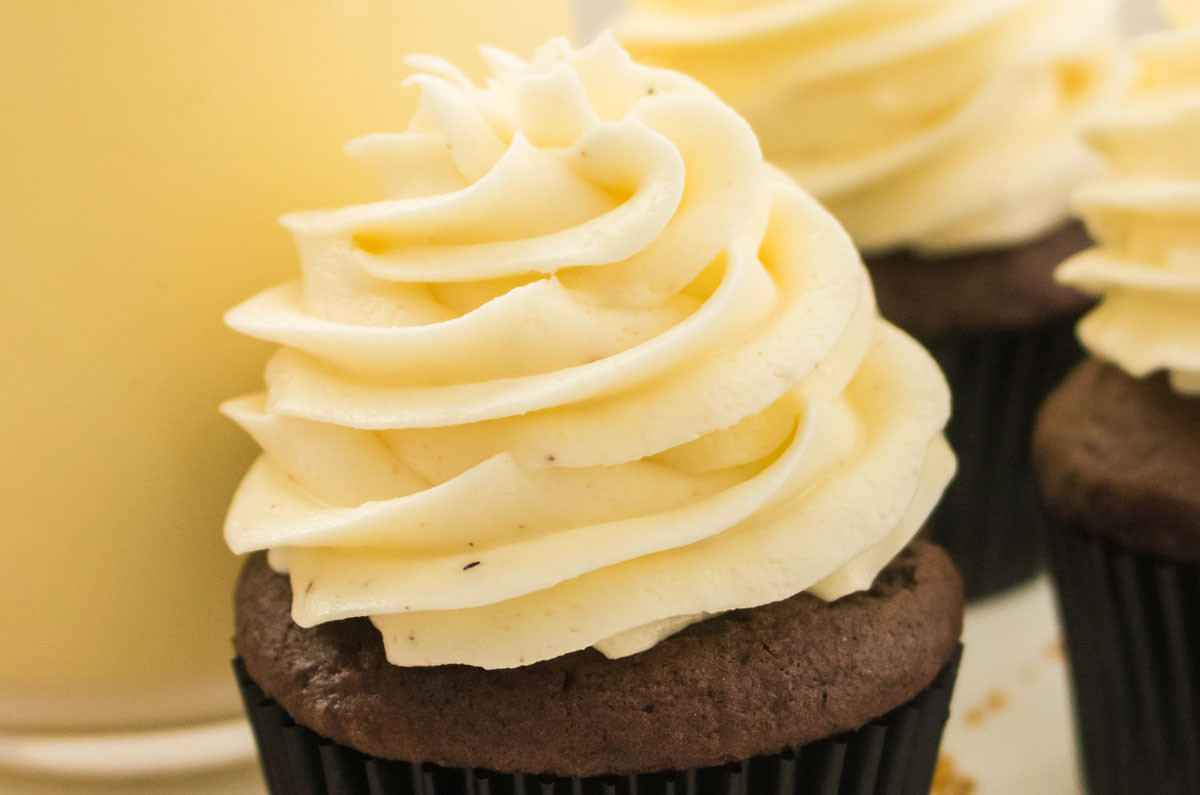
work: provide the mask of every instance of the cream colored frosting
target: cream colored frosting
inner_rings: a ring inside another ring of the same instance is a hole
[[[1089,131],[1088,142],[1103,155],[1108,166],[1103,178],[1079,191],[1078,205],[1099,245],[1065,262],[1056,275],[1060,281],[1102,295],[1102,301],[1078,325],[1079,336],[1091,352],[1140,377],[1158,370],[1169,370],[1173,385],[1181,392],[1200,393],[1200,2],[1163,4],[1178,29],[1144,36],[1135,44],[1136,79],[1124,104]]]
[[[865,587],[920,527],[955,466],[941,433],[948,414],[948,390],[935,364],[916,343],[878,319],[870,284],[854,247],[835,221],[785,175],[766,166],[750,126],[699,84],[677,73],[637,65],[607,36],[580,50],[552,40],[527,63],[499,50],[483,50],[495,76],[481,89],[438,58],[413,58],[423,102],[407,133],[359,138],[348,150],[384,174],[388,198],[380,202],[284,217],[301,251],[302,279],[264,292],[226,315],[235,330],[284,345],[267,366],[267,393],[234,400],[223,408],[265,448],[233,499],[225,538],[236,553],[269,548],[272,565],[290,574],[298,625],[370,615],[394,664],[513,667],[594,645],[612,657],[635,653],[709,614],[776,601],[807,589],[828,600]]]
[[[1113,98],[1119,72],[1114,68],[1115,10],[1111,0],[633,0],[632,9],[618,24],[618,35],[636,59],[686,72],[712,88],[753,124],[768,157],[816,195],[846,227],[862,250],[875,251],[902,246],[933,251],[1005,246],[1035,237],[1067,218],[1070,194],[1095,163],[1078,138],[1079,125]]]

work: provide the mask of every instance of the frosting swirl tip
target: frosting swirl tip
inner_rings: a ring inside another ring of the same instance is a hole
[[[1079,190],[1075,202],[1099,245],[1065,262],[1056,274],[1059,281],[1100,295],[1100,304],[1081,321],[1077,330],[1082,341],[1095,355],[1113,362],[1139,378],[1165,369],[1178,392],[1200,395],[1200,145],[1200,23],[1194,2],[1164,3],[1176,28],[1143,36],[1134,45],[1135,75],[1123,103],[1088,130],[1088,142],[1104,157],[1106,169],[1101,178]]]

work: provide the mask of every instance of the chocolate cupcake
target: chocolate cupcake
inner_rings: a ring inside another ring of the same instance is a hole
[[[1080,323],[1080,337],[1095,357],[1078,366],[1047,400],[1039,415],[1034,442],[1039,487],[1050,524],[1050,548],[1069,654],[1079,735],[1090,790],[1095,793],[1195,793],[1200,789],[1200,637],[1192,617],[1200,610],[1200,267],[1200,149],[1200,15],[1193,4],[1189,18],[1181,5],[1174,13],[1178,31],[1147,36],[1137,45],[1138,78],[1127,104],[1093,131],[1089,139],[1110,163],[1106,179],[1080,192],[1080,206],[1101,245],[1065,263],[1060,278],[1103,295],[1099,306]]]
[[[302,280],[267,291],[228,313],[232,327],[283,346],[267,367],[267,393],[231,401],[224,409],[265,448],[234,497],[225,536],[236,552],[268,551],[249,563],[238,594],[239,670],[271,783],[280,792],[375,788],[381,792],[611,791],[741,792],[770,775],[784,792],[808,792],[828,779],[862,783],[866,791],[919,791],[928,786],[953,673],[962,606],[956,574],[938,551],[921,545],[903,555],[955,468],[942,433],[950,403],[935,362],[913,340],[878,318],[867,272],[838,224],[786,176],[766,166],[750,126],[703,87],[680,74],[637,65],[608,37],[580,50],[554,40],[527,61],[486,48],[494,78],[480,88],[440,58],[414,58],[423,102],[407,133],[361,138],[350,150],[384,172],[386,201],[285,217],[301,252]]]
[[[470,666],[404,667],[388,664],[377,632],[366,619],[351,619],[302,630],[290,620],[291,591],[287,578],[270,570],[261,554],[249,559],[237,595],[239,674],[273,791],[406,791],[402,785],[370,790],[371,779],[416,782],[411,789],[431,793],[481,791],[484,780],[496,791],[571,792],[576,784],[610,785],[615,792],[826,792],[856,781],[861,792],[927,793],[954,679],[962,599],[959,577],[941,549],[918,542],[882,571],[872,588],[829,604],[805,593],[767,606],[732,612],[695,624],[639,654],[610,661],[592,648],[512,670],[487,671]]]
[[[884,316],[926,344],[946,372],[955,402],[947,434],[960,457],[960,472],[929,524],[929,537],[947,547],[962,571],[969,598],[983,596],[1019,582],[1038,569],[1041,557],[1028,465],[1028,441],[1035,406],[1079,354],[1069,327],[1088,304],[1087,297],[1053,283],[1051,271],[1064,257],[1085,248],[1089,239],[1069,213],[1069,193],[1096,164],[1077,136],[1080,126],[1113,100],[1117,84],[1114,7],[1109,1],[1032,0],[902,4],[881,0],[820,4],[796,0],[752,8],[736,2],[673,3],[668,11],[650,0],[632,0],[630,13],[618,23],[618,34],[636,58],[685,71],[708,85],[747,118],[761,138],[766,157],[789,172],[843,223],[866,258]]]

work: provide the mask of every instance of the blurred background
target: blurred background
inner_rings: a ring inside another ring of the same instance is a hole
[[[0,233],[6,255],[4,290],[0,290],[0,451],[0,606],[0,769],[61,769],[59,773],[166,767],[213,762],[185,736],[171,747],[93,746],[107,750],[77,754],[44,742],[53,736],[113,738],[113,733],[211,726],[241,714],[229,667],[233,583],[238,564],[221,539],[224,512],[257,448],[215,409],[222,400],[260,388],[267,350],[224,328],[222,313],[261,289],[298,273],[291,240],[275,220],[284,211],[342,204],[371,197],[374,186],[342,151],[349,138],[378,130],[403,130],[415,106],[416,91],[402,88],[405,54],[430,51],[479,71],[478,41],[490,41],[523,53],[572,25],[566,0],[280,0],[180,2],[153,0],[22,0],[6,3],[0,39]],[[251,751],[239,723],[237,737],[203,735],[243,760]]]

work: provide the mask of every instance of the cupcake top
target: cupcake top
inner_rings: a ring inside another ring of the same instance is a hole
[[[1135,43],[1136,78],[1123,105],[1089,130],[1088,141],[1108,163],[1103,179],[1079,191],[1078,206],[1099,245],[1067,261],[1056,274],[1060,281],[1103,296],[1098,306],[1079,325],[1079,337],[1093,354],[1116,364],[1137,378],[1161,370],[1168,371],[1175,390],[1188,394],[1200,394],[1200,3],[1179,1],[1163,4],[1176,29],[1144,36]]]
[[[1116,38],[1113,0],[754,0],[632,0],[632,11],[619,24],[618,35],[637,59],[686,71],[714,89],[756,128],[767,156],[820,198],[866,252],[905,247],[932,252],[1008,246],[1038,236],[1067,217],[1070,193],[1094,162],[1078,139],[1078,126],[1111,100],[1118,75],[1112,55]]]
[[[493,77],[481,88],[440,58],[414,57],[422,103],[407,132],[359,138],[348,151],[383,174],[387,198],[375,203],[286,216],[300,253],[301,279],[267,290],[226,315],[235,330],[284,345],[266,367],[267,392],[231,401],[222,408],[265,448],[233,498],[225,538],[236,553],[268,548],[272,567],[291,576],[294,620],[302,626],[367,615],[381,632],[389,661],[411,667],[459,662],[487,668],[521,666],[593,645],[611,657],[633,654],[709,615],[776,601],[806,590],[828,600],[865,588],[919,527],[954,470],[942,434],[949,403],[945,382],[923,348],[878,319],[869,281],[849,239],[828,214],[784,175],[766,166],[750,126],[699,84],[675,72],[638,66],[607,36],[580,50],[555,39],[526,62],[500,50],[483,49]]]

